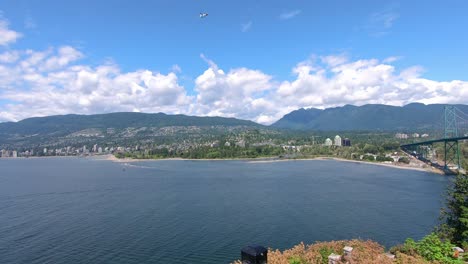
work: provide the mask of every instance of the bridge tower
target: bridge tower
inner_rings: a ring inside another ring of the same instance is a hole
[[[445,122],[444,133],[444,138],[447,139],[458,138],[458,129],[456,117],[456,110],[455,106],[445,106],[444,109]],[[460,153],[459,149],[458,140],[449,141],[451,140],[444,140],[444,160],[445,164],[444,165],[445,169],[448,169],[448,163],[456,164],[460,170]]]

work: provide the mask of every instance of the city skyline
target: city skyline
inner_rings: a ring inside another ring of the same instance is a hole
[[[129,111],[233,117],[250,120],[264,124],[270,124],[293,110],[310,107],[325,108],[348,104],[359,105],[374,103],[401,105],[414,102],[468,104],[468,83],[465,78],[468,37],[463,32],[468,20],[464,15],[468,5],[458,1],[449,1],[443,4],[418,1],[380,4],[372,1],[316,3],[296,1],[286,3],[259,1],[214,2],[148,1],[137,5],[126,0],[111,8],[109,1],[70,3],[50,0],[38,2],[5,0],[0,6],[0,122],[21,120],[28,117],[61,114],[90,114]],[[208,17],[200,19],[199,12],[208,12]]]

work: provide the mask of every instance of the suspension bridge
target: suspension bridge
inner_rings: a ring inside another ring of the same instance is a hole
[[[442,124],[442,129],[438,129],[439,133],[435,133],[432,139],[419,142],[415,142],[408,144],[404,144],[400,146],[403,151],[423,161],[441,169],[447,173],[451,173],[463,171],[461,164],[460,142],[468,140],[468,115],[463,112],[454,106],[445,106],[443,116],[436,126]],[[436,153],[435,144],[443,144],[443,153]],[[444,132],[440,136],[440,131]]]

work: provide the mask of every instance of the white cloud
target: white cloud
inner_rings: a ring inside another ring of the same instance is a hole
[[[191,108],[194,114],[214,116],[225,116],[256,120],[257,116],[262,114],[265,108],[258,100],[262,98],[268,91],[272,89],[272,77],[257,70],[253,70],[244,68],[233,69],[226,73],[210,60],[203,56],[210,66],[206,71],[195,80],[195,90],[197,93],[197,97]]]
[[[181,73],[182,71],[181,67],[179,65],[175,64],[171,67],[171,71],[175,73]]]
[[[340,54],[342,55],[335,55],[321,56],[320,58],[323,63],[330,67],[334,67],[343,64],[348,61],[348,57],[346,55]]]
[[[394,9],[390,8],[387,9],[382,11],[372,13],[369,17],[368,27],[368,31],[369,29],[371,35],[377,37],[383,36],[389,33],[390,30],[393,26],[395,22],[399,17],[399,15]]]
[[[382,62],[385,63],[391,63],[402,59],[402,57],[398,56],[392,56],[390,57],[389,57],[383,60]]]
[[[6,51],[8,52],[0,53],[0,63],[12,63],[16,62],[19,58],[19,52],[15,51]]]
[[[300,14],[303,11],[299,10],[294,10],[292,11],[288,11],[284,13],[280,14],[279,18],[282,20],[288,20],[293,18]]]
[[[41,68],[47,71],[58,69],[66,66],[72,62],[73,62],[83,57],[83,54],[74,48],[69,46],[64,46],[59,48],[58,53],[57,55],[50,57],[44,62],[44,66]]]
[[[241,30],[242,32],[246,32],[250,30],[252,26],[252,21],[250,21],[246,23],[241,25]]]
[[[0,104],[0,121],[15,121],[30,117],[72,113],[89,114],[122,111],[155,112],[164,112],[170,114],[183,114],[234,117],[251,120],[269,125],[291,111],[304,107],[322,108],[340,106],[346,104],[361,105],[371,103],[402,105],[413,102],[432,103],[468,103],[468,82],[459,80],[440,82],[422,77],[424,70],[420,65],[398,70],[393,64],[399,57],[391,57],[383,60],[373,59],[352,60],[345,54],[333,54],[325,56],[315,55],[299,63],[291,70],[295,77],[291,80],[277,80],[270,75],[259,70],[246,68],[222,69],[212,60],[201,53],[200,57],[208,64],[208,69],[195,78],[193,92],[179,84],[180,66],[174,65],[169,73],[165,74],[144,69],[124,73],[115,62],[109,61],[100,65],[92,66],[80,63],[85,54],[70,45],[56,48],[52,47],[42,51],[30,50],[10,50],[0,53],[0,100],[7,103]]]
[[[23,52],[20,60],[14,65],[0,64],[1,72],[8,72],[8,76],[0,73],[0,99],[11,101],[11,104],[3,105],[0,117],[0,121],[19,120],[33,116],[74,113],[86,114],[121,111],[162,112],[175,113],[187,113],[190,103],[193,99],[186,94],[186,90],[178,84],[178,78],[174,72],[163,74],[146,70],[142,70],[131,72],[122,72],[117,65],[113,64],[100,65],[95,67],[74,64],[83,54],[71,47],[62,47],[58,49],[51,48],[45,51],[27,51]]]
[[[461,81],[443,82],[431,81],[421,77],[422,67],[412,67],[398,72],[394,66],[373,59],[369,60],[360,60],[343,63],[329,69],[300,64],[293,70],[297,76],[294,81],[285,81],[279,87],[276,94],[281,97],[275,98],[289,107],[294,105],[294,108],[309,107],[323,108],[339,106],[347,104],[360,105],[371,103],[402,105],[413,102],[450,103],[468,103],[468,82]]]
[[[9,29],[9,25],[8,21],[3,19],[0,14],[0,46],[5,46],[12,43],[16,42],[16,40],[23,36],[22,35],[22,34],[13,30]]]
[[[304,107],[326,108],[348,104],[361,105],[371,103],[402,105],[413,102],[432,103],[468,103],[468,82],[457,80],[449,82],[440,82],[422,78],[423,68],[418,66],[406,68],[399,71],[391,63],[395,59],[386,59],[382,61],[375,59],[351,60],[345,55],[313,56],[307,60],[299,63],[291,70],[296,77],[290,81],[279,81],[262,71],[245,68],[223,70],[213,61],[202,54],[200,56],[210,67],[195,79],[194,96],[189,96],[187,89],[179,84],[177,73],[180,67],[175,67],[167,74],[143,70],[123,73],[115,63],[108,63],[93,67],[76,63],[84,55],[72,47],[62,47],[57,49],[52,48],[42,51],[10,51],[0,55],[0,100],[7,100],[12,103],[2,106],[0,113],[0,121],[18,120],[33,116],[74,113],[88,114],[121,111],[164,112],[171,114],[184,114],[234,117],[251,120],[266,124],[272,123],[291,111]]]

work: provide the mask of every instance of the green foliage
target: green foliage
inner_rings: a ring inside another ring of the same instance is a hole
[[[410,160],[406,157],[400,157],[398,160],[398,162],[408,164],[410,163]]]
[[[367,153],[378,154],[379,151],[377,146],[369,144],[365,144],[364,148],[363,149],[364,152]]]
[[[464,263],[460,260],[453,258],[453,252],[452,247],[454,246],[448,241],[443,241],[439,238],[437,234],[432,233],[417,242],[410,238],[406,240],[404,244],[393,248],[389,251],[393,253],[400,252],[412,256],[420,255],[425,259],[429,261],[437,261],[442,263],[451,264],[460,264]]]
[[[409,238],[405,241],[403,248],[404,252],[405,253],[409,255],[415,255],[417,250],[417,244],[413,239]]]
[[[322,258],[322,264],[328,264],[328,256],[333,253],[334,253],[333,249],[327,247],[323,247],[319,249],[319,252]]]
[[[417,245],[415,241],[411,238],[408,238],[404,241],[406,242],[402,245],[398,245],[391,248],[389,249],[390,253],[395,254],[398,252],[404,253],[404,254],[412,256],[416,256],[418,255],[417,250]]]
[[[387,142],[383,144],[382,143],[382,148],[386,151],[395,151],[399,150],[400,146],[400,143],[398,142]]]
[[[371,161],[375,161],[375,160],[374,156],[370,155],[364,155],[362,159],[365,160]]]
[[[302,264],[304,263],[302,259],[301,258],[297,256],[294,256],[292,257],[288,260],[289,264]]]
[[[381,156],[380,155],[376,157],[376,161],[382,162],[387,161],[392,161],[392,162],[394,161],[393,158],[389,157]]]
[[[439,232],[447,235],[450,240],[458,245],[462,245],[468,243],[468,176],[459,174],[455,178],[452,186],[449,187],[446,199],[446,206],[442,212],[442,217],[443,223],[439,227]]]
[[[417,252],[427,260],[432,261],[441,261],[448,264],[451,263],[463,263],[453,258],[453,252],[452,248],[454,245],[447,241],[443,242],[441,240],[435,233],[431,233],[431,234],[425,237],[417,243]]]

